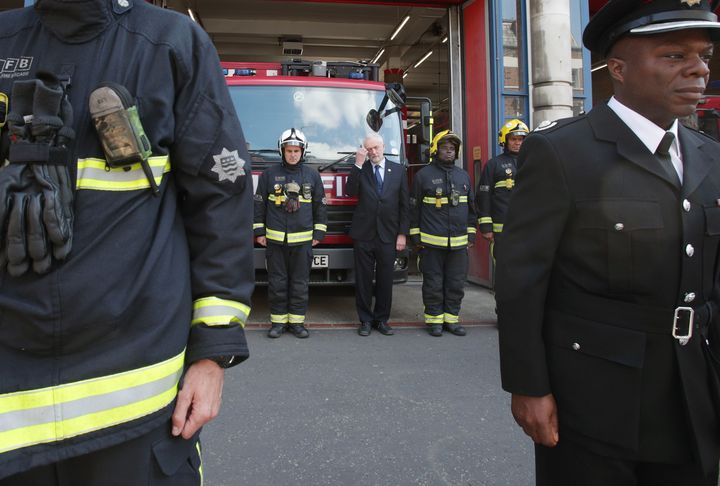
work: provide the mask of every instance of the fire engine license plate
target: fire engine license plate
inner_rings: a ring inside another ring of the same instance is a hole
[[[327,268],[328,266],[329,256],[327,255],[313,255],[312,268]]]

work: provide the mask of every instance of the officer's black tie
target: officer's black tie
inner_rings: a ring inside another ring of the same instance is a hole
[[[680,187],[681,183],[678,175],[672,162],[672,159],[669,150],[675,138],[674,134],[671,132],[666,132],[658,146],[655,153],[662,166],[671,178],[674,184],[678,187]]]
[[[382,177],[380,173],[380,168],[379,164],[374,166],[376,182],[376,189],[377,187],[378,194],[382,194],[383,185],[383,181]]]

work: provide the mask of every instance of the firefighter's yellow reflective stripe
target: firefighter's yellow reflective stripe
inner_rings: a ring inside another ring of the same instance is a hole
[[[153,413],[169,405],[176,396],[178,383],[182,373],[184,361],[184,352],[163,362],[117,374],[35,390],[21,391],[0,396],[0,453],[40,444],[63,440],[130,421]]]
[[[288,323],[289,318],[289,314],[277,315],[279,314],[272,314],[271,313],[270,318],[271,323],[278,324],[284,324]]]
[[[495,183],[495,188],[513,188],[515,184],[515,183],[514,179],[505,179]]]
[[[195,300],[193,304],[193,316],[192,325],[203,323],[209,326],[226,325],[233,323],[239,323],[243,328],[250,312],[250,307],[242,303],[230,300],[222,299],[215,297],[208,297]]]
[[[503,231],[503,229],[504,225],[501,223],[496,223],[494,224],[493,225],[493,232],[494,232],[498,233]]]
[[[199,439],[196,443],[196,449],[198,453],[199,463],[199,468],[200,482],[200,486],[204,486],[204,475],[203,468],[202,453]]]
[[[77,190],[128,191],[146,189],[150,188],[150,183],[140,163],[129,166],[129,171],[124,168],[108,168],[104,159],[88,158],[78,160],[77,169]],[[157,186],[161,185],[163,174],[171,171],[169,156],[155,156],[149,158],[148,162]]]
[[[292,324],[303,324],[305,320],[305,316],[301,315],[289,314],[289,323]]]
[[[423,202],[427,204],[435,205],[437,202],[437,198],[432,196],[427,196],[423,198]],[[468,201],[468,197],[466,196],[459,196],[459,202],[462,203],[467,203]],[[443,197],[441,198],[440,199],[440,203],[443,204],[448,204],[449,201],[447,197]]]
[[[285,201],[285,199],[286,199],[284,195],[277,196],[277,197],[273,194],[269,194],[268,196],[268,200],[271,201],[276,202],[274,201],[278,200],[281,202]]]
[[[421,232],[420,233],[421,242],[438,246],[448,246],[448,237],[437,236]]]
[[[314,225],[314,230],[323,231],[327,231],[327,225],[318,223]]]
[[[253,229],[260,229],[265,227],[264,223],[254,223],[253,225]]]
[[[478,219],[479,224],[492,224],[493,222],[492,218],[490,217],[482,217]]]
[[[410,228],[409,230],[409,234],[412,235],[416,235],[420,234],[420,229],[418,228]]]
[[[429,325],[436,324],[442,324],[443,322],[443,314],[438,315],[434,316],[435,315],[424,314],[425,323]]]
[[[268,228],[266,228],[266,238],[271,240],[280,242],[284,242],[285,237],[285,233],[280,231],[278,231]]]
[[[310,231],[301,232],[293,233],[287,233],[287,243],[296,243],[308,241],[312,241],[312,230]]]
[[[467,228],[468,234],[475,234],[477,233],[477,229],[474,227],[469,227]]]
[[[300,197],[299,200],[302,203],[312,203],[312,199],[311,198],[309,199],[302,197]]]
[[[467,234],[465,235],[453,237],[450,237],[450,246],[453,247],[463,246],[467,245],[469,241],[468,236]]]
[[[444,317],[444,322],[450,324],[457,324],[459,321],[459,316],[450,314],[445,312]]]

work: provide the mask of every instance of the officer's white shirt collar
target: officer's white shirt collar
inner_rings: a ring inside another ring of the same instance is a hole
[[[666,131],[661,128],[651,121],[628,107],[624,105],[613,96],[608,102],[608,107],[613,110],[624,123],[629,127],[648,149],[651,153],[655,152]],[[683,168],[678,135],[678,122],[677,118],[672,125],[667,131],[672,132],[675,137],[670,149],[670,153],[673,165],[681,181],[683,180]]]

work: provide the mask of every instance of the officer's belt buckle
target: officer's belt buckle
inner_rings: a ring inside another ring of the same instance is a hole
[[[672,332],[672,336],[679,341],[679,344],[683,346],[687,344],[692,336],[693,330],[695,312],[693,308],[680,306],[674,310],[674,315]],[[687,322],[687,330],[686,334],[681,334],[679,331],[679,323],[681,326],[683,322]]]

